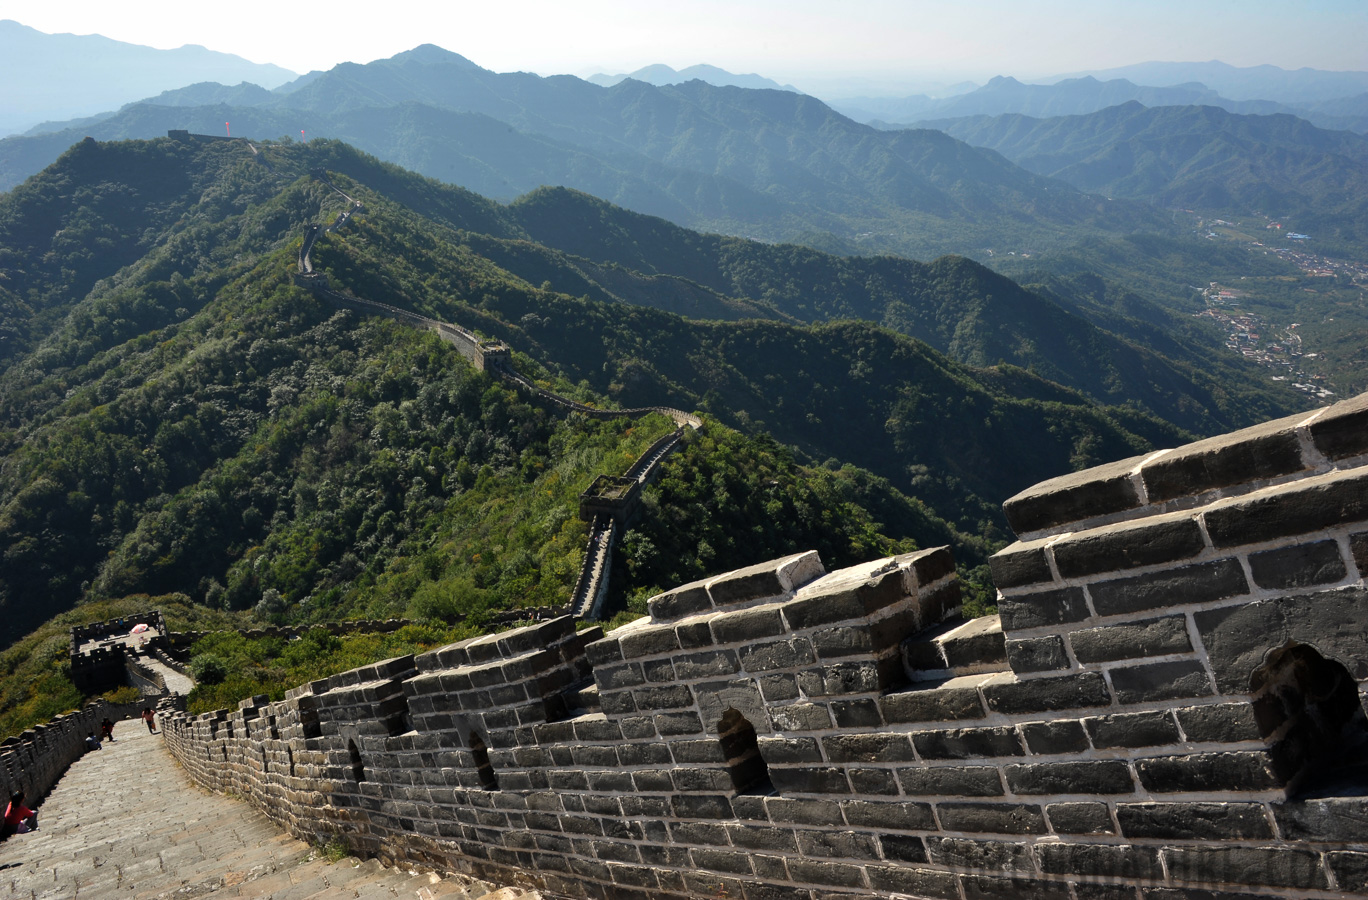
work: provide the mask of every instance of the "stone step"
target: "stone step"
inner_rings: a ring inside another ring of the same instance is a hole
[[[939,681],[960,676],[989,672],[1005,671],[1008,667],[1002,626],[999,616],[986,616],[968,620],[956,619],[925,630],[905,640],[902,645],[903,663],[909,679],[914,682]]]

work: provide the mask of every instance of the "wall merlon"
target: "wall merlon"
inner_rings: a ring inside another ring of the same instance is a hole
[[[1368,395],[1361,395],[1309,413],[1301,413],[1177,448],[1113,463],[1042,482],[1009,499],[1003,506],[1010,524],[1022,541],[1170,512],[1295,481],[1333,469],[1360,466],[1368,452]]]

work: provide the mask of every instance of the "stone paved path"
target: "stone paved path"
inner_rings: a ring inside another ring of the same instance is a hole
[[[144,666],[162,675],[169,691],[174,694],[188,695],[194,686],[193,680],[187,676],[180,673],[152,657],[144,657],[139,660]]]
[[[347,859],[333,864],[317,857],[307,845],[288,836],[247,804],[195,787],[139,719],[118,723],[114,742],[84,756],[71,767],[39,809],[40,830],[0,843],[0,897],[30,900],[104,898],[139,900],[186,900],[204,896],[270,898],[277,900],[408,897],[417,900],[505,900],[538,898],[537,893],[493,886],[454,876],[445,877],[380,867],[376,862]]]

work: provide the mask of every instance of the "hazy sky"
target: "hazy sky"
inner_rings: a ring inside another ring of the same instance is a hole
[[[450,0],[446,3],[387,0],[371,4],[262,2],[251,0],[203,5],[159,0],[0,0],[0,15],[45,32],[98,33],[119,40],[164,48],[193,43],[301,72],[386,57],[422,43],[436,43],[493,70],[556,73],[626,72],[657,61],[679,68],[705,62],[738,72],[756,72],[803,87],[805,81],[854,76],[891,80],[984,78],[1001,73],[1027,78],[1155,60],[1200,61],[1214,59],[1241,66],[1269,63],[1286,68],[1368,69],[1368,2],[1357,0],[963,0],[680,0],[665,2],[609,0]]]

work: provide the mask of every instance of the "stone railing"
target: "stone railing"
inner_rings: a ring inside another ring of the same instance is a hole
[[[1001,616],[963,622],[950,552],[932,549],[825,574],[815,554],[802,554],[677,588],[649,601],[650,616],[605,636],[559,619],[362,669],[292,690],[284,702],[245,701],[237,711],[165,719],[168,745],[200,784],[245,795],[302,838],[343,841],[353,851],[498,877],[569,897],[989,898],[1337,898],[1368,895],[1368,726],[1361,693],[1368,668],[1368,395],[1319,412],[1043,484],[1007,504],[1024,539],[993,558]]]

